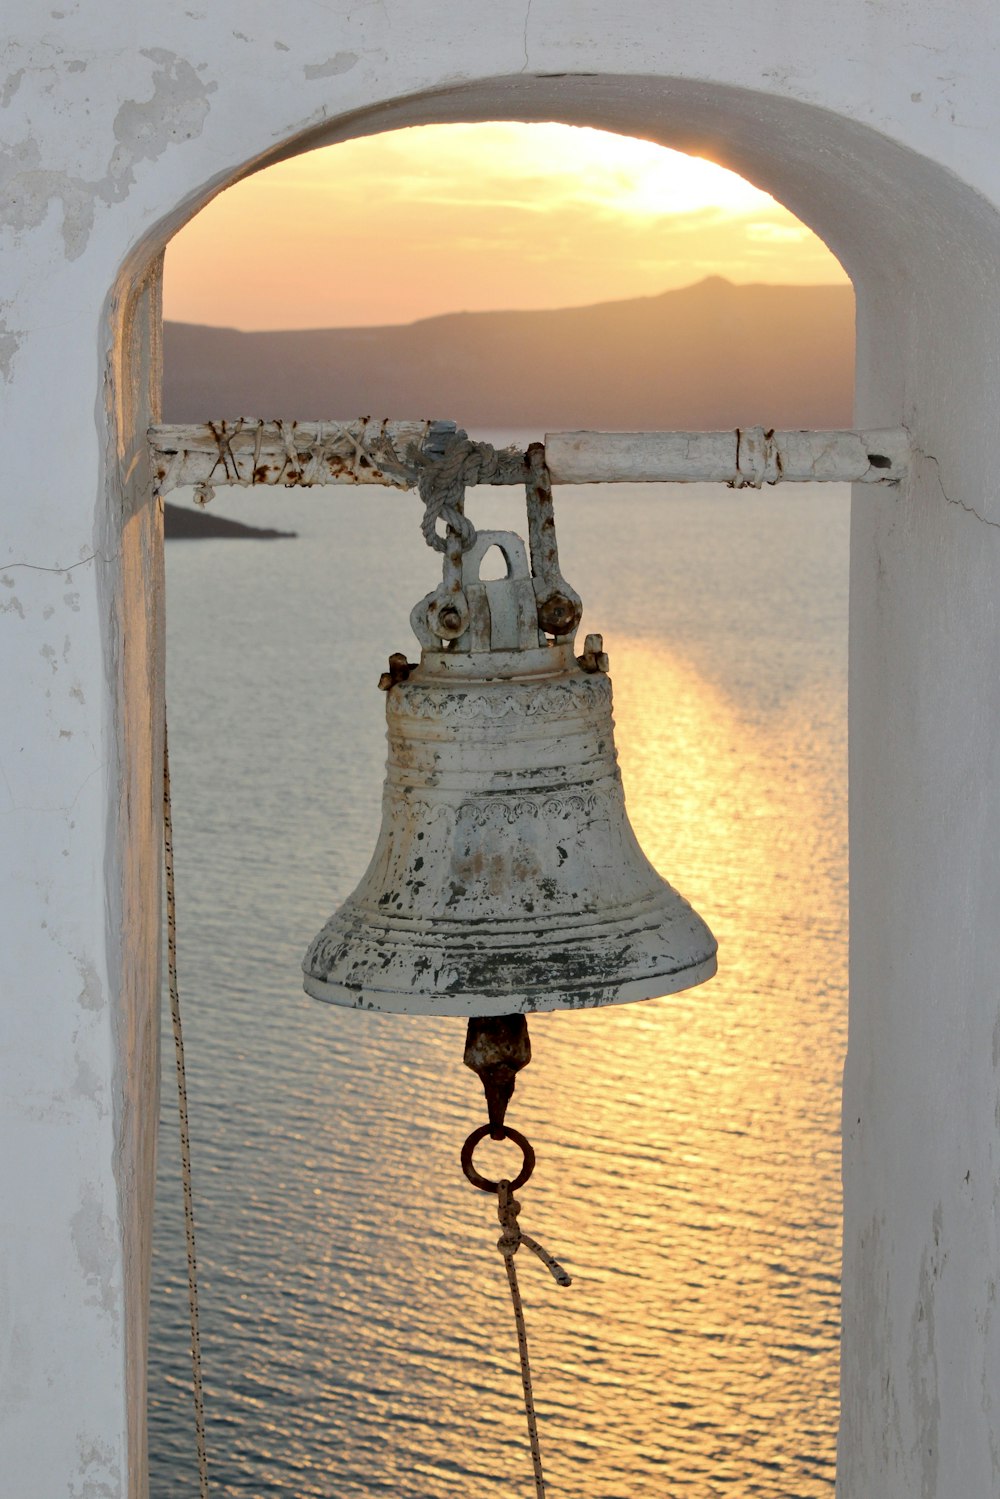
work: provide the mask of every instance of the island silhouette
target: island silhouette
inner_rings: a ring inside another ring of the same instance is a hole
[[[854,350],[854,300],[851,286],[734,285],[714,276],[688,288],[656,296],[548,311],[457,312],[404,325],[254,332],[169,322],[164,327],[164,422],[187,423],[234,416],[318,420],[366,415],[452,419],[463,427],[548,429],[710,429],[758,424],[773,427],[842,427],[851,423]]]

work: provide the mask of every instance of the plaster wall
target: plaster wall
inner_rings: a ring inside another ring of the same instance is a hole
[[[1000,574],[1000,87],[1000,11],[984,0],[844,0],[836,7],[807,0],[526,0],[517,6],[472,0],[334,0],[275,8],[252,0],[46,6],[13,0],[0,88],[2,275],[0,282],[0,385],[4,439],[0,596],[0,992],[3,1010],[0,1420],[7,1490],[21,1499],[140,1499],[145,1494],[143,1386],[157,1063],[162,564],[159,518],[149,500],[142,434],[157,413],[160,250],[173,231],[229,181],[284,153],[405,123],[482,118],[560,119],[632,132],[711,155],[772,191],[825,238],[854,277],[858,298],[858,425],[908,425],[922,457],[899,492],[859,491],[853,524],[851,621],[852,997],[845,1093],[845,1281],[840,1492],[844,1499],[972,1499],[1000,1492],[998,1173],[1000,1142],[1000,699],[994,602]]]

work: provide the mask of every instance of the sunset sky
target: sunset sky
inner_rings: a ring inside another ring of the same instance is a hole
[[[817,238],[768,195],[714,164],[636,139],[573,126],[493,123],[417,127],[315,151],[270,168],[223,193],[171,242],[166,258],[164,312],[169,319],[247,329],[326,327],[401,323],[457,310],[553,308],[655,294],[718,274],[736,282],[815,284],[847,281],[838,262]]]

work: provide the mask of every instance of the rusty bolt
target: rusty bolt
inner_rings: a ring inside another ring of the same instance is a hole
[[[607,654],[603,651],[603,638],[598,632],[586,635],[583,655],[577,657],[577,661],[582,670],[589,673],[607,673],[609,669],[609,662]]]
[[[410,663],[404,654],[396,652],[390,655],[388,663],[389,670],[381,674],[378,684],[380,690],[387,691],[398,683],[405,681],[416,668],[415,663]]]
[[[580,608],[576,603],[564,595],[556,593],[551,595],[540,604],[538,611],[538,623],[542,630],[553,635],[564,635],[570,633],[580,621]]]
[[[438,613],[438,623],[440,630],[446,633],[456,633],[461,631],[463,621],[461,613],[455,606],[446,605]]]

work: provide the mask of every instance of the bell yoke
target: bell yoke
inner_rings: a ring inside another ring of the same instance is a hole
[[[716,972],[716,941],[704,921],[646,860],[628,820],[614,745],[610,678],[600,636],[589,634],[580,657],[573,646],[582,611],[580,599],[561,576],[544,450],[538,443],[524,455],[530,564],[523,539],[511,532],[475,531],[464,515],[461,492],[452,506],[439,506],[449,521],[447,535],[427,537],[444,552],[443,583],[415,607],[410,620],[422,648],[419,666],[396,654],[380,684],[386,691],[388,753],[381,830],[370,865],[359,884],[310,945],[303,964],[305,990],[318,1000],[380,1011],[483,1017],[611,1004],[665,995],[700,984]],[[494,547],[506,559],[507,577],[480,580],[482,558]]]

